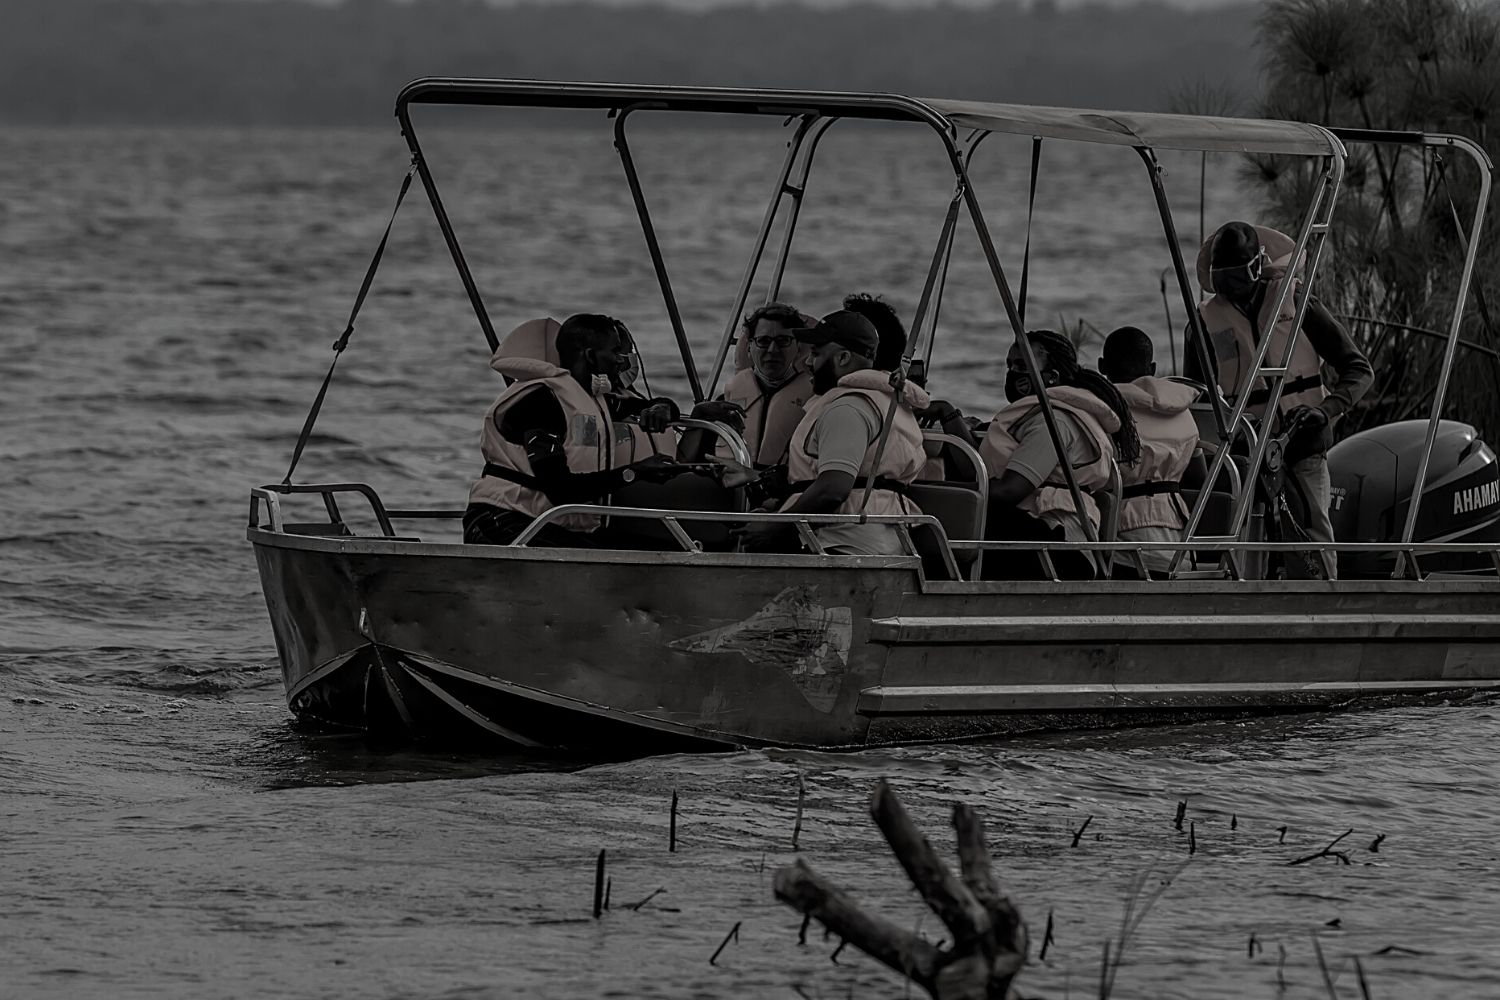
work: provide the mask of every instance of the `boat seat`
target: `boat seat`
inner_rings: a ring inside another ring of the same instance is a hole
[[[936,517],[949,539],[978,539],[983,537],[986,502],[979,490],[956,483],[917,482],[908,486],[906,494],[924,513]],[[954,547],[954,557],[961,573],[967,574],[975,562],[978,554],[976,549]],[[932,571],[924,557],[924,566],[931,577]]]
[[[611,501],[613,505],[667,510],[729,512],[744,511],[743,491],[724,487],[710,477],[690,473],[677,476],[663,484],[637,480],[612,493]],[[615,548],[660,551],[681,551],[682,547],[660,520],[633,517],[611,519],[608,535]],[[680,521],[681,525],[690,537],[699,542],[705,551],[729,551],[733,546],[728,523],[693,521]]]
[[[968,441],[936,430],[928,430],[923,433],[924,442],[940,446],[945,462],[947,478],[941,481],[922,479],[907,486],[907,496],[926,513],[937,518],[951,543],[960,540],[978,540],[984,538],[988,504],[989,476],[983,459]],[[960,572],[970,579],[978,579],[980,550],[951,545]]]

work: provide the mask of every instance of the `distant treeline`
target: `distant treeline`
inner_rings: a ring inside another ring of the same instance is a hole
[[[654,7],[596,7],[581,3],[492,7],[478,0],[360,0],[332,6],[284,0],[247,3],[93,0],[6,0],[6,29],[0,32],[0,122],[23,123],[335,124],[383,121],[401,84],[422,75],[464,75],[895,91],[923,95],[1143,110],[1163,109],[1176,89],[1199,80],[1254,91],[1253,5],[1191,13],[1156,2],[1128,8],[1097,6],[1060,10],[1050,3],[899,10],[877,6],[817,10],[795,5],[730,7],[701,13]]]

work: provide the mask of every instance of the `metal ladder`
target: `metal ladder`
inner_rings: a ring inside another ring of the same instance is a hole
[[[1232,445],[1244,431],[1244,416],[1258,378],[1266,380],[1265,414],[1276,414],[1309,303],[1314,279],[1331,224],[1343,163],[1336,157],[1327,158],[1312,204],[1297,239],[1288,268],[1288,275],[1295,275],[1299,258],[1306,257],[1305,280],[1284,282],[1270,315],[1278,315],[1294,288],[1298,288],[1292,327],[1281,356],[1268,366],[1266,360],[1272,338],[1266,330],[1259,339],[1253,360],[1235,394],[1233,407],[1228,417],[1223,441],[1210,466],[1205,484],[1194,503],[1182,537],[1187,542],[1221,543],[1241,540],[1255,496],[1255,486],[1271,437],[1269,421],[1260,433],[1252,435],[1250,461],[1243,478],[1243,485],[1231,510],[1228,535],[1206,535],[1196,533],[1209,503],[1211,492],[1230,456]],[[1220,559],[1220,570],[1233,578],[1241,578],[1244,572],[1233,555],[1227,553]],[[1174,556],[1169,572],[1175,576],[1186,549]],[[1206,341],[1208,333],[1201,328],[1201,318],[1194,316],[1193,321]]]

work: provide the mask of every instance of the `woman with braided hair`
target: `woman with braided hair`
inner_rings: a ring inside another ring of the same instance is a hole
[[[1018,344],[1013,344],[1007,357],[1006,396],[1009,404],[995,416],[979,449],[991,476],[986,538],[993,540],[1033,540],[1088,541],[1081,517],[1087,516],[1097,532],[1101,521],[1098,507],[1086,491],[1082,496],[1084,511],[1077,510],[1039,404],[1034,397],[1044,387],[1055,418],[1058,439],[1081,491],[1102,488],[1110,481],[1112,459],[1126,465],[1137,461],[1140,445],[1128,406],[1114,385],[1098,372],[1079,366],[1076,349],[1068,338],[1051,330],[1039,330],[1026,333],[1044,385],[1034,385]],[[1018,552],[1012,559],[993,552],[985,558],[985,577],[995,579],[1047,579],[1039,555]],[[1090,579],[1096,574],[1094,560],[1084,552],[1056,552],[1050,556],[1059,576],[1068,579]]]

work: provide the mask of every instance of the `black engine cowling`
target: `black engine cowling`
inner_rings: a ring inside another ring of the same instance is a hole
[[[1330,514],[1338,541],[1393,542],[1399,539],[1404,528],[1428,424],[1425,420],[1410,420],[1364,430],[1339,442],[1328,453],[1332,485]],[[1500,542],[1500,468],[1493,450],[1479,438],[1473,426],[1456,421],[1440,421],[1413,536],[1416,541],[1463,542]],[[1340,577],[1389,577],[1395,558],[1343,553],[1339,560]],[[1421,566],[1427,571],[1495,570],[1487,556],[1422,555]]]

